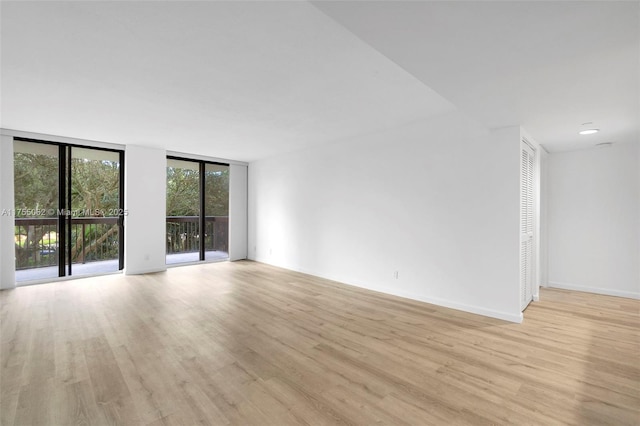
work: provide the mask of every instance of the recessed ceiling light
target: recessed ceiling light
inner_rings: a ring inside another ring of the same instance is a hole
[[[593,122],[585,122],[587,123],[582,123],[581,128],[581,129],[578,133],[581,135],[588,135],[597,133],[600,129],[596,128]]]
[[[591,129],[586,129],[579,131],[579,134],[582,135],[587,135],[594,134],[600,131],[598,130],[600,129],[593,128],[589,128]]]

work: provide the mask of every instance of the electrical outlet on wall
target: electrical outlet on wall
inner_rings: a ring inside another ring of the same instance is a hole
[[[394,271],[394,278],[397,279],[399,278],[399,271]]]

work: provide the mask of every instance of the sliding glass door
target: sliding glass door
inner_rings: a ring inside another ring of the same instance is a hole
[[[16,281],[28,281],[75,275],[96,274],[117,271],[123,268],[123,199],[123,168],[124,152],[28,140],[15,139],[14,145]]]
[[[188,263],[206,260],[228,260],[228,215],[229,193],[229,165],[172,157],[167,158],[167,175],[166,264]]]
[[[166,263],[170,264],[200,261],[200,246],[199,242],[200,230],[200,167],[198,162],[179,159],[169,158],[167,162],[167,218],[166,222],[167,240]]]
[[[58,214],[60,193],[59,150],[57,145],[15,141],[14,145],[15,243],[16,281],[25,281],[59,277],[59,264],[64,262],[64,251],[59,251],[60,228],[58,220]]]
[[[203,190],[204,194],[205,225],[204,260],[224,260],[228,259],[228,238],[229,190],[229,166],[221,164],[205,163],[204,168],[205,177]]]
[[[68,236],[70,234],[68,258],[75,275],[91,273],[114,272],[123,268],[123,257],[119,254],[123,253],[123,201],[122,197],[121,160],[122,152],[100,150],[75,147],[70,147],[71,155],[70,167],[71,183],[69,194],[71,213],[68,217]]]

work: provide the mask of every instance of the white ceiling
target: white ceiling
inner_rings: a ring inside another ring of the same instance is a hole
[[[576,149],[601,141],[625,142],[638,139],[639,115],[639,8],[637,2],[316,2],[27,2],[1,2],[1,127],[116,143],[160,146],[169,150],[246,161],[391,128],[434,116],[458,108],[489,128],[521,124],[550,150]],[[591,138],[577,137],[578,126],[585,121],[595,121],[603,131]]]
[[[492,128],[521,124],[550,151],[590,147],[599,142],[621,142],[638,141],[640,114],[640,2],[593,1],[433,2],[357,2],[314,2],[316,6],[363,40],[467,113]],[[602,131],[596,135],[587,137],[576,134],[583,122],[594,122]]]

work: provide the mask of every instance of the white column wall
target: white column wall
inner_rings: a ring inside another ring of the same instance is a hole
[[[239,260],[247,258],[247,202],[248,168],[246,165],[230,164],[229,213],[229,257],[231,261]]]
[[[14,216],[8,212],[15,208],[14,197],[13,156],[13,136],[2,135],[0,143],[0,212],[5,209],[7,214],[0,214],[0,289],[9,289],[15,287],[15,251],[14,228]]]
[[[127,145],[125,153],[125,208],[127,212],[125,219],[125,275],[139,274],[166,270],[166,151],[162,149],[131,145]]]

